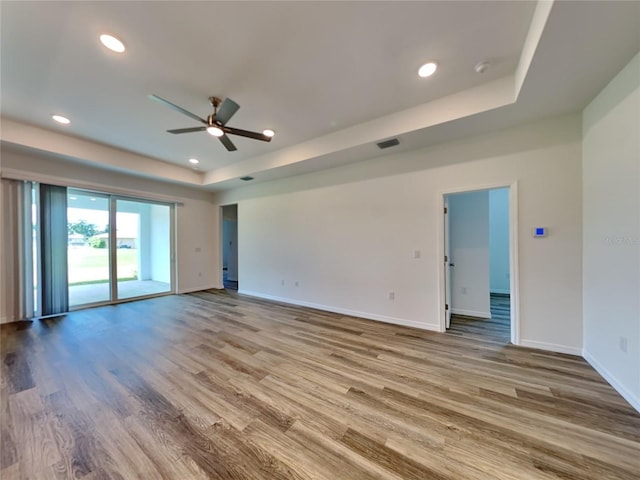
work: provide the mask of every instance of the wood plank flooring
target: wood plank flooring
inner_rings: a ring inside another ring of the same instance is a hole
[[[479,339],[485,341],[494,341],[502,344],[510,342],[510,298],[508,295],[496,294],[491,294],[490,301],[491,315],[491,319],[485,319],[456,315],[452,315],[450,329],[446,332],[456,335],[472,339]]]
[[[2,327],[0,401],[1,429],[0,479],[13,479],[349,479],[513,479],[637,479],[640,468],[640,417],[585,361],[577,357],[514,347],[500,341],[466,336],[462,327],[456,335],[428,332],[249,298],[222,291],[165,297],[75,312],[59,319]]]

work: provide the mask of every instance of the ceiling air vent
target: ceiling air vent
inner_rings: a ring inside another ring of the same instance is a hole
[[[397,138],[393,138],[388,140],[377,143],[377,145],[380,149],[384,149],[389,148],[395,146],[399,144],[399,140]]]
[[[245,177],[240,177],[240,180],[246,181],[250,181],[254,179],[254,177],[248,176],[243,176]]]

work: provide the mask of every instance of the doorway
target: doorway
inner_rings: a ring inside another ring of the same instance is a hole
[[[238,208],[237,204],[222,206],[222,275],[224,288],[231,290],[238,290],[239,286],[238,263]]]
[[[511,185],[468,191],[456,191],[443,194],[444,227],[442,236],[444,257],[441,279],[444,301],[440,330],[455,334],[518,344],[517,288],[516,263],[517,258],[516,225],[516,185]]]

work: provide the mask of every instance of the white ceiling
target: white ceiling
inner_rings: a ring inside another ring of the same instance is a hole
[[[250,174],[260,181],[317,170],[382,154],[374,142],[396,136],[402,143],[385,154],[476,134],[540,117],[581,110],[640,48],[640,2],[585,2],[481,1],[430,2],[1,2],[1,28],[2,144],[32,148],[135,174],[184,183],[213,190],[244,185],[237,177]],[[278,132],[270,144],[232,136],[239,151],[229,152],[215,139],[203,132],[180,135],[167,134],[166,129],[199,126],[191,119],[148,99],[154,93],[204,118],[211,112],[208,96],[230,97],[242,106],[228,125],[259,131],[268,127]],[[127,45],[127,53],[119,55],[105,50],[96,39],[104,32],[117,34]],[[429,79],[417,78],[417,68],[429,59],[438,61],[439,71]],[[70,117],[72,124],[63,128],[49,118],[55,112]],[[474,64],[487,60],[492,64],[484,74],[474,73]],[[198,157],[200,170],[194,173],[186,160]]]

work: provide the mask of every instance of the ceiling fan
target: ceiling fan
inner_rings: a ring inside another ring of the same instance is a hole
[[[261,133],[249,131],[227,126],[227,123],[240,107],[239,105],[229,98],[227,98],[222,102],[220,98],[213,96],[208,98],[214,109],[213,114],[208,116],[206,120],[152,93],[149,98],[204,124],[204,126],[197,127],[167,130],[168,133],[177,134],[206,131],[212,135],[218,137],[228,151],[234,151],[238,149],[232,142],[226,134],[236,135],[263,141],[270,142],[274,134],[274,130],[265,130]]]

